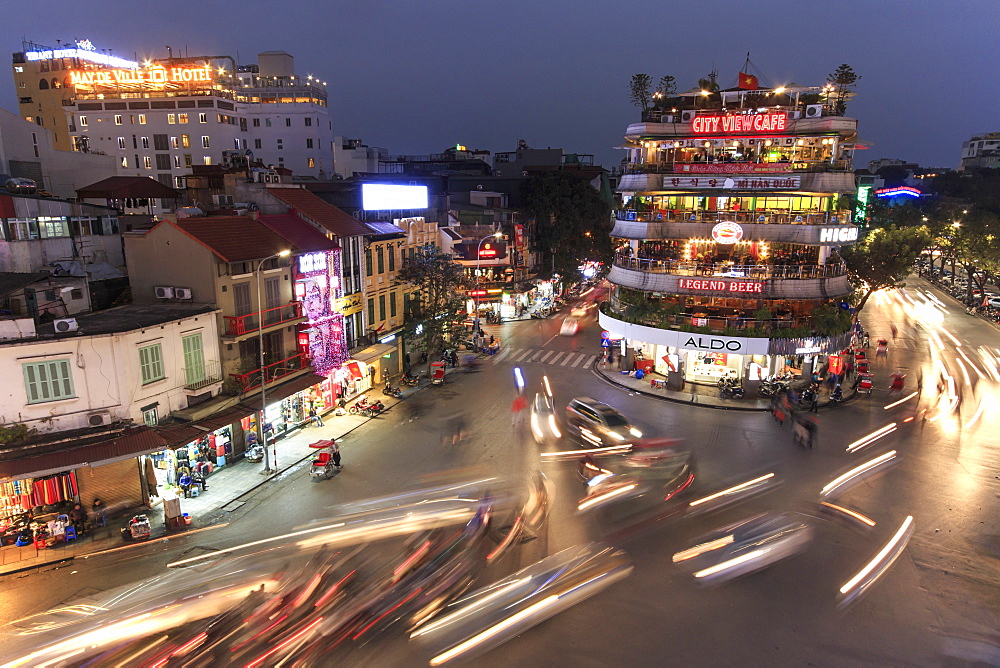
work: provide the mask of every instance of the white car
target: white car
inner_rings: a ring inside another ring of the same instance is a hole
[[[536,393],[530,408],[530,422],[532,433],[537,443],[542,444],[559,440],[563,436],[556,417],[553,399],[545,393]]]
[[[989,306],[996,308],[1000,308],[1000,297],[992,297],[987,300],[989,301],[988,302]]]
[[[580,326],[579,319],[575,317],[568,317],[564,319],[560,329],[560,335],[567,336],[572,336],[578,333]]]

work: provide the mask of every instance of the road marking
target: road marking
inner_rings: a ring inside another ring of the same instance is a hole
[[[539,349],[532,357],[530,361],[534,362],[544,351],[544,349]]]
[[[572,368],[576,368],[580,363],[586,359],[586,355],[584,354],[578,354],[578,358],[577,361],[572,364]]]
[[[545,363],[547,358],[551,356],[555,351],[549,350],[539,361],[539,363]]]
[[[554,356],[550,362],[547,363],[554,365],[558,360],[564,353],[562,352],[558,352],[555,357]]]
[[[560,365],[561,366],[566,366],[567,363],[574,357],[574,353],[567,353],[566,357]]]
[[[525,349],[521,352],[515,357],[512,356],[511,361],[514,362],[518,362],[527,355],[531,353],[531,349]]]
[[[506,348],[495,356],[492,362],[495,366],[497,364],[507,356],[511,353],[511,349]]]

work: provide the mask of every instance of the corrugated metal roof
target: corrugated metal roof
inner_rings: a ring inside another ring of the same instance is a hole
[[[162,450],[166,447],[166,442],[160,435],[146,427],[138,427],[116,438],[89,445],[74,447],[58,452],[0,462],[0,480],[11,479],[21,479],[61,471],[123,459]]]
[[[374,231],[377,235],[406,235],[406,231],[392,223],[381,221],[376,221],[374,222],[366,222],[365,224]]]
[[[322,226],[334,234],[341,237],[362,236],[371,233],[370,229],[363,223],[337,207],[327,202],[311,192],[302,188],[268,188],[267,192],[275,197],[304,216]]]
[[[209,248],[221,259],[226,262],[236,262],[262,259],[286,250],[299,251],[291,242],[270,229],[265,225],[251,218],[242,216],[209,216],[178,219],[174,225]]]

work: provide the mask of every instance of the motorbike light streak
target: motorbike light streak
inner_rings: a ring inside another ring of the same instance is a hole
[[[721,538],[698,545],[691,548],[674,554],[671,560],[675,563],[691,559],[711,550],[719,549],[733,543],[734,537],[730,534]]]
[[[905,402],[917,396],[917,392],[912,392],[912,393],[898,400],[883,407],[884,410],[888,410]]]
[[[850,444],[846,448],[847,452],[853,453],[865,447],[887,435],[895,431],[897,423],[894,422],[873,432]]]
[[[633,490],[638,486],[634,483],[629,484],[614,488],[605,492],[586,498],[578,504],[578,510],[582,511],[594,505],[622,495]]]
[[[689,503],[690,508],[701,505],[710,501],[745,489],[753,485],[767,480],[773,478],[775,474],[772,472],[754,479],[740,484],[733,487],[696,500]]]
[[[854,468],[839,476],[822,488],[821,492],[821,496],[832,496],[836,493],[840,493],[842,487],[864,475],[893,460],[896,456],[896,451],[892,450],[862,464]]]
[[[820,505],[844,514],[865,524],[871,527],[876,525],[875,521],[857,512],[844,507],[827,502],[821,502]]]
[[[913,516],[907,516],[895,534],[879,552],[859,572],[840,588],[840,594],[845,596],[838,607],[843,607],[862,594],[883,574],[888,570],[905,548],[913,531]]]
[[[694,573],[694,577],[699,578],[703,578],[723,571],[738,565],[763,556],[765,550],[755,550],[741,555]]]

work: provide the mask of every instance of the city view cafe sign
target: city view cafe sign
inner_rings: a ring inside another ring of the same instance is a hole
[[[213,69],[210,65],[194,67],[190,66],[180,66],[168,68],[158,65],[143,69],[110,69],[73,71],[69,73],[72,85],[95,86],[138,85],[148,84],[155,85],[196,83],[213,81]]]
[[[692,132],[696,134],[760,133],[784,132],[787,128],[787,113],[783,111],[769,113],[749,114],[698,115],[692,121]]]

